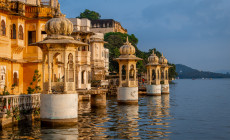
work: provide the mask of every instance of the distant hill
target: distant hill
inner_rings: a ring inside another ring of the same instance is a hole
[[[200,71],[189,67],[181,64],[176,64],[176,72],[178,73],[178,77],[181,79],[185,79],[200,78],[230,78],[230,74],[224,74],[211,72],[205,71]]]

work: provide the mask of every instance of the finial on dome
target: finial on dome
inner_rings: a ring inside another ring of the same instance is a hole
[[[129,43],[129,39],[127,35],[127,39],[126,43]]]
[[[56,18],[65,17],[65,15],[61,13],[60,7],[60,3],[58,3],[57,8],[55,12],[54,18],[55,17]]]
[[[163,51],[162,53],[162,58],[163,56]]]
[[[156,54],[154,52],[154,48],[152,51],[152,54]]]

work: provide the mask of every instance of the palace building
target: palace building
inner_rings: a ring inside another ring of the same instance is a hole
[[[36,46],[29,46],[27,45],[37,41],[41,41],[46,36],[45,29],[45,24],[48,20],[54,16],[55,11],[59,10],[59,5],[58,0],[9,0],[0,0],[0,20],[1,24],[0,29],[0,83],[0,93],[5,89],[15,94],[26,93],[27,88],[32,80],[34,72],[36,69],[40,71],[41,69],[42,51]],[[15,87],[13,91],[10,90],[13,84]]]
[[[27,93],[27,89],[30,85],[33,79],[34,71],[37,70],[42,74],[42,59],[43,55],[40,47],[28,45],[42,40],[47,37],[45,29],[45,25],[48,20],[54,17],[55,13],[60,10],[60,5],[58,1],[59,0],[0,0],[0,95],[4,90],[8,91],[12,94],[16,94]],[[72,36],[76,40],[84,43],[87,45],[79,47],[76,51],[76,71],[77,75],[76,79],[76,88],[90,89],[91,86],[90,81],[98,78],[103,80],[108,71],[108,57],[109,53],[108,49],[104,48],[104,35],[95,33],[91,29],[91,22],[87,19],[76,19],[69,19],[73,24],[73,31]],[[52,76],[53,81],[58,81],[63,80],[63,70],[60,56],[57,56],[53,63],[53,68],[58,69],[58,73],[56,73]],[[38,84],[43,88],[42,81]]]
[[[128,34],[127,33],[127,29],[123,28],[119,22],[112,19],[99,19],[97,20],[92,20],[91,23],[92,24],[91,27],[91,31],[98,33],[105,33],[103,34],[110,32],[119,32]]]

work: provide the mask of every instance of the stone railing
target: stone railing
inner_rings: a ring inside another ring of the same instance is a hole
[[[0,112],[2,113],[6,113],[8,109],[10,111],[11,111],[15,108],[18,108],[20,110],[28,110],[40,107],[40,93],[36,93],[38,94],[21,95],[10,95],[0,96]]]
[[[26,7],[26,16],[29,17],[33,18],[34,17],[49,17],[51,18],[54,12],[52,8],[48,7]]]

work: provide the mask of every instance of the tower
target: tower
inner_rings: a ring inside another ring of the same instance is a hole
[[[73,30],[73,24],[58,11],[56,14],[55,18],[49,20],[46,24],[46,32],[48,36],[42,41],[32,44],[32,45],[40,47],[43,53],[43,94],[41,94],[41,105],[40,109],[41,113],[40,117],[41,117],[42,124],[54,126],[57,125],[63,125],[76,124],[78,116],[78,95],[76,92],[75,84],[76,78],[75,69],[76,63],[75,58],[76,54],[76,48],[80,46],[85,46],[87,44],[74,40],[74,38],[69,36]],[[56,75],[60,74],[61,71],[61,78],[57,81]],[[46,70],[48,70],[48,75],[46,74]],[[48,64],[48,69],[46,68]]]
[[[162,56],[160,58],[159,62],[161,65],[161,75],[160,73],[161,77],[161,92],[167,94],[169,94],[169,75],[168,71],[170,67],[168,64],[168,61],[165,57],[165,55],[164,57],[162,52]]]
[[[161,65],[159,63],[159,59],[154,52],[154,50],[150,56],[149,56],[148,60],[149,62],[146,67],[147,69],[147,81],[148,83],[146,87],[147,91],[147,95],[161,95],[161,88],[160,79],[161,75],[160,71]]]
[[[121,47],[120,48],[120,54],[119,58],[114,59],[119,63],[119,85],[117,101],[120,103],[131,104],[137,104],[138,102],[138,82],[136,76],[137,71],[136,69],[136,65],[137,61],[142,60],[142,59],[135,56],[135,47],[131,45],[128,40],[128,36],[127,38],[127,42]]]

